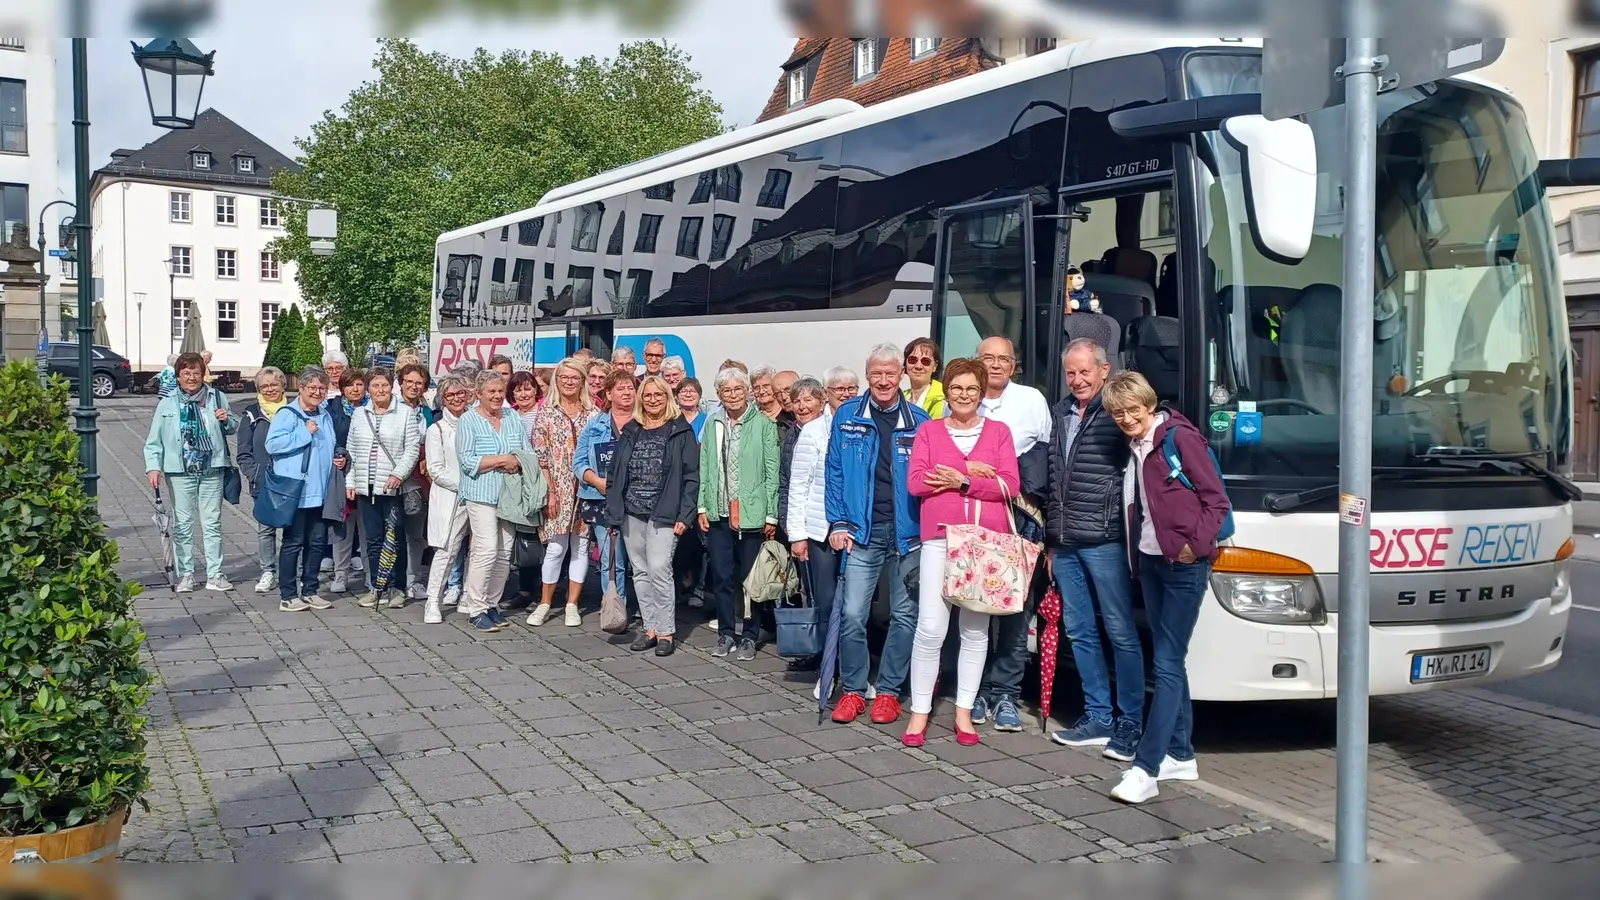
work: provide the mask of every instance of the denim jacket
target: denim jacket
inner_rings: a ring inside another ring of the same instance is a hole
[[[604,500],[606,495],[593,486],[586,483],[583,478],[586,472],[594,471],[599,477],[604,478],[606,474],[598,470],[596,455],[597,446],[608,441],[616,441],[618,436],[613,417],[609,412],[599,411],[591,417],[579,436],[574,455],[573,472],[578,482],[577,496],[581,500]]]

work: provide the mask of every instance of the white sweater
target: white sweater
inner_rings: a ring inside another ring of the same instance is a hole
[[[390,475],[415,485],[415,471],[422,447],[421,415],[416,410],[396,400],[387,412],[378,415],[369,405],[353,411],[347,442],[347,450],[351,463],[351,477],[347,484],[360,495],[387,496],[399,493],[386,489],[386,480]],[[377,431],[376,470],[373,470],[374,423]]]
[[[464,514],[458,503],[460,473],[456,445],[456,437],[459,420],[447,411],[442,411],[438,420],[427,429],[425,440],[425,453],[427,473],[432,482],[428,505],[427,537],[430,547],[443,548],[448,538],[452,517],[458,513]]]
[[[826,490],[826,459],[832,422],[830,416],[822,416],[804,425],[795,445],[789,480],[788,515],[784,528],[791,541],[803,538],[819,541],[827,541],[828,533],[825,498]]]

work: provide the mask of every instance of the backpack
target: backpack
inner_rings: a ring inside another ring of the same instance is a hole
[[[782,602],[796,594],[800,588],[797,571],[787,549],[777,541],[767,540],[762,544],[756,560],[743,584],[743,591],[746,602],[745,618],[750,618],[749,603]]]
[[[1169,468],[1168,481],[1176,479],[1187,489],[1198,492],[1188,477],[1183,473],[1182,458],[1175,442],[1175,428],[1168,428],[1163,440],[1162,451]],[[1230,539],[1235,529],[1231,505],[1219,529],[1216,539],[1217,543]],[[1222,472],[1214,452],[1208,445],[1207,451],[1211,464],[1222,482]]]

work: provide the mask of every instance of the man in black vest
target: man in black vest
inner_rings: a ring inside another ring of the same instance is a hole
[[[1105,746],[1104,756],[1124,762],[1133,759],[1142,731],[1145,680],[1142,652],[1133,614],[1133,591],[1124,539],[1123,478],[1130,454],[1129,441],[1100,402],[1100,391],[1111,370],[1104,346],[1088,338],[1070,341],[1063,356],[1065,380],[1071,394],[1052,409],[1053,426],[1049,446],[1049,484],[1046,508],[1049,565],[1062,597],[1062,622],[1084,687],[1085,713],[1072,727],[1053,733],[1052,740],[1067,746]],[[1097,606],[1112,647],[1119,717],[1113,717],[1111,684],[1096,617]]]

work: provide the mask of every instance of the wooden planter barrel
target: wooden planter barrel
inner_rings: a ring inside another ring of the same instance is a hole
[[[107,864],[115,862],[119,849],[123,827],[127,820],[129,809],[119,808],[98,822],[62,830],[53,833],[0,838],[0,865],[37,862],[57,863],[61,862]]]

